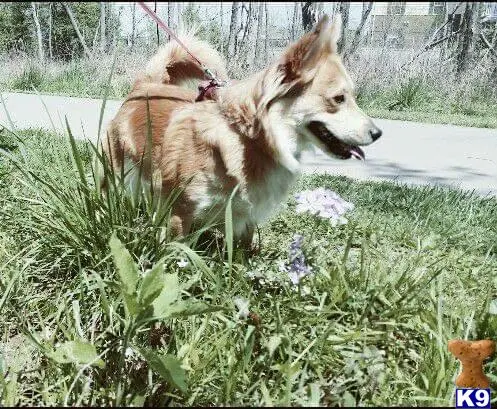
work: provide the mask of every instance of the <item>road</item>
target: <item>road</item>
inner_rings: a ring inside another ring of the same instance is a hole
[[[397,181],[410,184],[429,184],[455,187],[466,190],[473,190],[483,195],[497,195],[497,129],[487,129],[376,119],[376,123],[383,131],[383,136],[374,144],[365,148],[366,161],[351,160],[341,161],[329,158],[321,152],[306,155],[304,159],[304,173],[323,172],[342,175],[361,180],[382,180]],[[0,108],[0,124],[9,126],[6,108],[16,127],[20,129],[35,127],[53,129],[47,110],[57,131],[65,131],[64,116],[67,116],[72,131],[75,137],[96,140],[98,129],[98,123],[102,101],[88,98],[80,98],[2,92],[5,103]],[[102,122],[104,127],[117,111],[122,101],[108,100]]]

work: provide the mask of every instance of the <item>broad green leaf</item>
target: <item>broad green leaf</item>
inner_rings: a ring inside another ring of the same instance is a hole
[[[140,288],[138,296],[138,301],[141,307],[147,307],[161,292],[165,284],[164,279],[164,262],[161,260],[149,271],[144,275]]]
[[[219,306],[211,306],[201,302],[195,302],[179,301],[170,306],[167,312],[167,317],[183,317],[202,314],[224,310],[226,308]]]
[[[114,232],[110,240],[110,246],[112,255],[125,293],[128,294],[133,294],[135,291],[139,276],[137,267],[128,251],[118,238]]]
[[[153,312],[154,316],[158,317],[167,316],[168,307],[177,300],[180,294],[178,275],[176,273],[172,274],[165,274],[163,282],[163,287],[159,295],[155,299],[152,304],[154,313]]]
[[[128,294],[124,293],[123,295],[127,311],[131,316],[136,316],[139,312],[139,306],[135,295],[133,294]]]
[[[181,362],[175,357],[168,354],[164,355],[160,355],[151,350],[141,349],[138,350],[148,363],[152,369],[159,373],[161,377],[179,389],[183,392],[187,392],[186,375],[184,370],[181,366]]]
[[[101,368],[105,367],[105,363],[98,356],[95,346],[90,343],[79,341],[68,341],[61,345],[53,352],[49,354],[49,357],[60,363],[72,363],[82,365],[91,364]]]

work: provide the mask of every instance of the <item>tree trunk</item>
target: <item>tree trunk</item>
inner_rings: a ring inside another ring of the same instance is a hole
[[[340,5],[340,12],[342,20],[341,33],[340,40],[338,41],[337,48],[339,53],[341,53],[344,49],[347,43],[347,30],[349,18],[350,4],[350,2],[341,2]]]
[[[295,1],[294,6],[292,21],[291,36],[291,41],[295,41],[295,40],[297,36],[297,22],[299,3]]]
[[[92,51],[94,54],[97,49],[97,39],[100,32],[100,19],[98,23],[97,24],[97,28],[96,26],[95,32],[92,43]]]
[[[131,42],[131,51],[135,50],[134,49],[135,44],[136,28],[136,2],[133,2],[132,13],[132,23]]]
[[[236,45],[237,39],[236,37],[238,29],[239,19],[239,14],[240,2],[233,2],[232,5],[230,25],[229,31],[228,44],[228,56],[231,58],[235,56],[236,50]]]
[[[159,28],[158,24],[156,22],[156,31],[157,43],[158,48],[160,44],[160,39]],[[154,2],[154,12],[157,13],[157,2]]]
[[[167,14],[168,12],[167,19],[167,23],[169,28],[174,32],[176,31],[175,23],[174,8],[174,3],[172,2],[167,2]],[[169,35],[167,35],[168,39],[169,42],[171,39]]]
[[[103,54],[104,53],[106,48],[106,3],[104,2],[100,2],[100,50]]]
[[[52,29],[53,23],[52,10],[53,4],[51,1],[49,4],[49,19],[48,23],[49,25],[48,38],[49,56],[51,60],[53,59],[53,55],[52,38]]]
[[[250,2],[247,12],[247,16],[244,28],[244,30],[241,42],[240,50],[243,51],[244,62],[247,63],[247,59],[251,45],[252,21],[254,17],[254,10],[253,3]]]
[[[465,2],[465,10],[462,19],[459,37],[459,41],[457,49],[457,63],[456,72],[457,78],[464,72],[468,65],[469,60],[471,56],[472,28],[473,24],[474,8],[474,3],[470,2]]]
[[[254,62],[259,62],[260,64],[261,59],[260,57],[262,48],[260,42],[260,41],[262,34],[263,26],[264,8],[264,4],[265,3],[261,2],[259,4],[257,18],[257,28],[255,41],[254,52]]]
[[[92,57],[91,53],[87,46],[83,37],[79,29],[75,16],[74,16],[70,7],[66,2],[63,2],[62,4],[66,11],[69,17],[84,51],[88,58]]]
[[[38,47],[38,53],[40,61],[44,61],[43,39],[42,36],[41,28],[38,16],[37,6],[35,2],[31,2],[31,3],[33,18],[35,24],[36,32]]]
[[[268,11],[267,2],[264,2],[265,14],[265,30],[264,49],[264,63],[266,64],[268,60],[268,50],[269,34],[268,15]]]
[[[360,23],[355,32],[355,34],[351,44],[349,48],[345,51],[344,56],[345,59],[356,51],[361,39],[364,27],[371,12],[373,7],[373,2],[368,2],[363,4],[363,11]]]
[[[475,2],[473,5],[473,13],[472,36],[472,47],[471,51],[473,55],[476,55],[478,50],[477,49],[478,43],[480,40],[480,35],[482,31],[481,20],[481,16],[483,9],[483,2]]]
[[[224,35],[223,12],[223,4],[224,3],[220,2],[220,44],[219,44],[221,55],[224,55]]]
[[[307,32],[311,30],[317,23],[320,16],[323,8],[323,4],[319,2],[302,2],[302,23],[304,31]]]

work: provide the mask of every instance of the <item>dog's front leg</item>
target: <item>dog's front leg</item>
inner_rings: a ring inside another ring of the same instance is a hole
[[[251,223],[247,223],[246,228],[244,232],[241,236],[239,241],[241,248],[245,250],[250,255],[254,255],[258,253],[259,249],[257,246],[253,245],[253,238],[255,230],[255,225]]]
[[[192,222],[192,216],[183,214],[182,215],[176,214],[172,214],[170,221],[170,228],[172,235],[172,239],[181,239],[188,234],[189,234]]]

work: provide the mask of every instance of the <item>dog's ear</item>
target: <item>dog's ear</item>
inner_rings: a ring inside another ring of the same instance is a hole
[[[329,28],[329,32],[328,36],[329,40],[328,44],[329,48],[329,52],[334,53],[338,52],[337,51],[337,44],[341,37],[342,27],[342,18],[341,14],[337,14],[334,18],[332,23],[330,27]]]
[[[330,22],[328,16],[324,15],[316,26],[311,32],[307,33],[298,41],[289,47],[283,56],[278,67],[282,72],[284,76],[283,83],[287,83],[292,82],[304,76],[306,72],[313,68],[317,63],[323,52],[327,51],[330,46]]]

